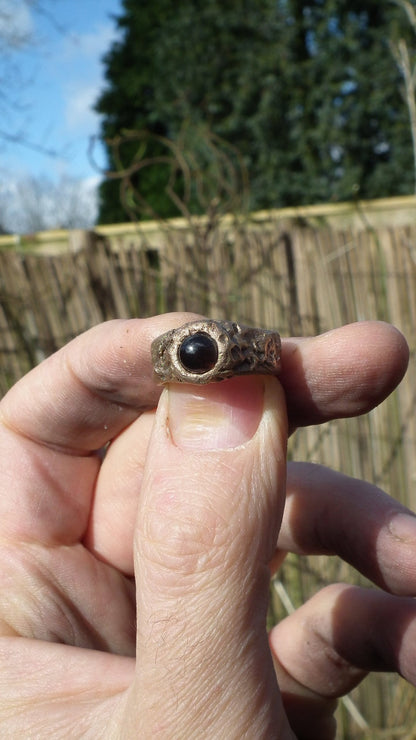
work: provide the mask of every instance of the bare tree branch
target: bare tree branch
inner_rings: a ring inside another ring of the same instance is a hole
[[[55,150],[31,139],[28,123],[22,122],[18,130],[7,130],[7,118],[10,112],[26,114],[30,108],[30,104],[24,102],[24,95],[26,90],[30,89],[32,81],[23,74],[19,56],[21,52],[37,42],[31,23],[31,12],[35,13],[46,18],[56,32],[63,34],[67,31],[59,24],[47,7],[51,0],[21,0],[20,4],[12,0],[0,0],[0,119],[2,123],[0,130],[0,140],[8,144],[20,145],[49,157],[56,157],[60,154]]]
[[[407,42],[404,38],[400,38],[397,42],[390,41],[390,47],[394,58],[402,76],[404,83],[404,95],[409,115],[412,141],[414,165],[414,191],[416,195],[416,60],[414,52],[412,61]],[[416,9],[410,1],[406,0],[391,0],[392,3],[402,8],[405,12],[416,38]]]
[[[97,183],[83,180],[64,175],[56,182],[45,176],[40,178],[28,177],[15,181],[0,188],[0,228],[13,233],[29,233],[54,228],[91,228],[95,223],[97,212]]]
[[[52,158],[62,156],[62,154],[58,150],[44,146],[38,143],[30,141],[25,134],[21,133],[11,134],[5,131],[0,128],[0,138],[10,143],[22,146],[27,149],[41,153]]]
[[[416,32],[416,10],[412,3],[407,0],[391,0],[391,2],[400,7],[405,11],[408,17],[410,24]]]

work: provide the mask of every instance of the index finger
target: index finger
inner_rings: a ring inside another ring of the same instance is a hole
[[[0,421],[15,432],[47,446],[51,446],[73,454],[88,454],[101,448],[145,410],[156,406],[162,389],[154,380],[150,354],[150,344],[156,336],[196,317],[183,313],[174,313],[147,319],[113,320],[96,326],[80,335],[25,376],[6,394],[0,406]]]

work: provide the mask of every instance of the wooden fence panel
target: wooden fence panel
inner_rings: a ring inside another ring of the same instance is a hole
[[[224,317],[270,328],[277,327],[283,336],[316,334],[353,321],[371,319],[390,321],[403,331],[411,346],[411,361],[407,377],[396,392],[377,409],[362,418],[337,421],[299,431],[290,442],[289,457],[323,463],[348,474],[369,479],[416,510],[416,390],[415,363],[416,289],[416,225],[381,226],[378,230],[317,228],[277,222],[229,224],[224,229],[199,224],[188,231],[164,228],[149,238],[138,232],[116,240],[85,232],[80,250],[46,254],[0,251],[0,394],[42,358],[94,324],[111,318],[152,315],[170,310],[193,310],[216,318]],[[383,727],[416,724],[416,708],[410,712],[409,689],[398,680],[389,680],[389,702],[386,698],[386,677],[380,677],[354,691],[353,697],[362,716],[371,727],[381,726],[380,712],[384,710]],[[335,559],[307,559],[300,567],[298,559],[290,557],[282,576],[283,584],[291,588],[295,605],[324,583],[343,578],[362,582],[344,563]],[[370,737],[357,720],[345,718],[345,707],[339,715],[345,738]],[[403,705],[405,714],[396,708]]]

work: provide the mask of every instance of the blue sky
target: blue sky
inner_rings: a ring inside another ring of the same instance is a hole
[[[103,87],[103,66],[100,60],[116,37],[116,26],[112,17],[120,12],[121,0],[38,0],[38,7],[45,12],[38,12],[36,3],[26,0],[0,0],[0,52],[9,46],[4,40],[26,38],[14,51],[9,49],[8,54],[0,53],[0,183],[25,176],[58,178],[64,175],[85,179],[97,177],[97,172],[87,158],[90,138],[99,132],[99,120],[92,107]],[[34,148],[5,140],[1,132],[11,137],[22,135]],[[2,81],[8,74],[7,99],[2,101]],[[36,151],[36,147],[55,152],[57,156],[51,157],[41,151]],[[4,19],[7,14],[9,22],[6,29]],[[105,161],[101,153],[101,165]]]

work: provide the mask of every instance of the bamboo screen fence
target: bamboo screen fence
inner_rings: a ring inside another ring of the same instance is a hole
[[[215,318],[225,317],[264,327],[277,327],[282,335],[312,335],[352,321],[374,319],[390,321],[404,332],[412,349],[409,372],[398,390],[381,407],[359,419],[334,421],[320,427],[301,430],[292,438],[289,453],[293,459],[314,461],[372,481],[416,510],[416,382],[415,372],[416,278],[416,223],[388,228],[321,228],[297,221],[286,222],[279,220],[240,222],[232,220],[222,223],[196,222],[186,228],[162,225],[153,233],[137,228],[115,236],[87,232],[79,234],[77,248],[45,253],[12,249],[0,251],[0,388],[1,394],[31,366],[95,323],[116,317],[146,316],[173,310],[196,311]],[[416,712],[415,691],[398,678],[384,675],[370,677],[338,709],[339,738],[416,738]],[[349,567],[334,558],[313,558],[300,560],[290,555],[279,581],[272,590],[271,618],[279,618],[324,584],[337,580],[363,583]]]

